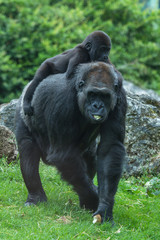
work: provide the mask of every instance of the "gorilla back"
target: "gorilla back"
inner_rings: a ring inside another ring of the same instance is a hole
[[[28,191],[27,205],[48,200],[43,189],[38,171],[40,158],[47,164],[56,166],[61,174],[63,179],[73,186],[79,197],[80,206],[97,212],[93,214],[100,214],[103,221],[113,219],[112,212],[114,201],[114,197],[117,190],[118,184],[121,174],[125,150],[123,145],[125,129],[126,99],[122,84],[122,76],[112,65],[99,62],[79,65],[77,71],[72,80],[68,82],[65,74],[52,75],[43,80],[37,88],[32,99],[32,105],[34,108],[34,116],[26,116],[23,111],[23,98],[28,85],[24,90],[18,104],[16,114],[16,135],[20,156],[20,162],[22,174]],[[97,171],[98,179],[98,192],[92,181]],[[95,139],[100,134],[100,143],[96,146]]]

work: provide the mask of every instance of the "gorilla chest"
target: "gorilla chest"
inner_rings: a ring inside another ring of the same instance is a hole
[[[99,133],[99,128],[98,126],[94,127],[96,126],[91,126],[89,127],[82,132],[79,136],[78,141],[78,145],[79,145],[81,150],[84,150],[89,147],[91,143],[95,140]]]
[[[73,146],[81,150],[85,150],[96,138],[99,133],[99,126],[94,125],[96,124],[90,125],[81,125],[75,124],[77,125],[68,126],[67,128],[61,129],[59,133],[57,133],[58,135],[55,139],[57,147],[61,145],[62,147],[67,145],[69,146]]]

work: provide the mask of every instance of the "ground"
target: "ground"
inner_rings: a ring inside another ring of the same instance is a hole
[[[159,209],[160,203],[160,195],[156,188],[156,184],[151,190],[152,194],[148,194],[145,184],[153,178],[153,176],[144,176],[138,179],[132,178],[126,179],[122,178],[120,182],[118,191],[116,195],[116,200],[114,208],[114,214],[115,226],[113,227],[108,223],[100,225],[93,225],[92,220],[92,215],[90,212],[80,209],[77,195],[73,191],[71,187],[61,180],[59,175],[54,168],[46,166],[43,164],[40,165],[40,171],[42,182],[48,198],[48,202],[30,207],[25,207],[24,202],[27,197],[27,191],[22,178],[19,166],[19,162],[7,165],[5,159],[0,159],[0,238],[1,240],[42,239],[62,239],[66,240],[77,239],[110,240],[114,239],[127,240],[139,240],[160,239],[160,213]],[[95,184],[97,181],[95,178]]]

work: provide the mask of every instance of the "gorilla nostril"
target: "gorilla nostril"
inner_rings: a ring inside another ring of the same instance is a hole
[[[102,107],[103,109],[103,104],[101,103],[93,103],[92,106],[97,110],[101,109]]]
[[[92,106],[96,109],[98,109],[98,107],[97,103],[93,103]]]
[[[104,56],[103,61],[107,62],[108,60],[108,56]]]

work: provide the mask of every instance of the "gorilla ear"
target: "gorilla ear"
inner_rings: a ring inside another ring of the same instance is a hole
[[[78,84],[78,88],[81,89],[84,85],[85,81],[84,83],[84,80],[81,80]]]
[[[86,50],[89,51],[91,50],[92,46],[91,42],[87,42],[85,45]]]

